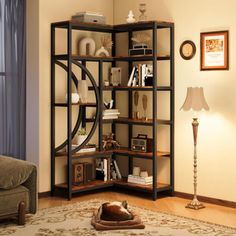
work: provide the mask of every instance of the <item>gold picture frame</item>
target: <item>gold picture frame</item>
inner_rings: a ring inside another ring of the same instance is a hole
[[[201,54],[200,69],[203,70],[228,70],[229,68],[229,52],[228,54],[229,48],[228,38],[229,32],[227,31],[219,31],[215,32],[205,32],[201,33],[200,37],[201,47]]]

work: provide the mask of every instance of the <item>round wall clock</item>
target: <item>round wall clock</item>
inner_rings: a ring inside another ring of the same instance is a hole
[[[179,51],[182,58],[186,60],[189,60],[193,58],[196,52],[196,47],[193,41],[187,40],[183,42],[180,47]]]

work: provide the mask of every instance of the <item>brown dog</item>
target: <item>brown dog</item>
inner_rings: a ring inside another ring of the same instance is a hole
[[[120,221],[131,220],[133,219],[133,215],[129,212],[126,201],[122,201],[124,202],[109,202],[102,204],[101,209],[99,209],[100,214],[101,214],[100,218],[103,220],[110,221]]]

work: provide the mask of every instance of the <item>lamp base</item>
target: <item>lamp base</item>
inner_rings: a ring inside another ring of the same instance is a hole
[[[206,207],[201,203],[197,200],[199,199],[194,198],[190,203],[186,205],[186,208],[195,209],[193,210],[198,210]]]

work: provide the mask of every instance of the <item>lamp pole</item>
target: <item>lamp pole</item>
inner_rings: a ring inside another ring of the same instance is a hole
[[[185,207],[188,208],[194,209],[196,210],[201,209],[205,207],[203,204],[198,201],[197,196],[197,139],[198,127],[199,123],[197,118],[193,118],[192,125],[193,130],[194,146],[194,179],[194,195],[193,200]]]

